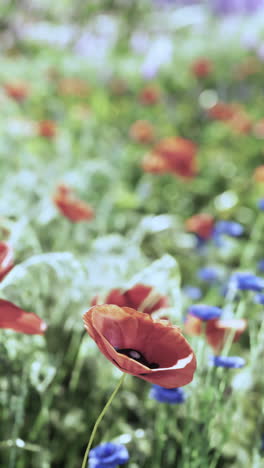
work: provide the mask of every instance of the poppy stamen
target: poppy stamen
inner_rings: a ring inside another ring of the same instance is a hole
[[[139,362],[149,368],[152,369],[158,368],[160,366],[156,363],[149,363],[145,358],[139,351],[129,348],[122,349],[116,348],[115,348],[118,353],[123,354],[136,361]]]

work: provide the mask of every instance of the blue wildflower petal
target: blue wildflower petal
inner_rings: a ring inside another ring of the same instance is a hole
[[[210,359],[210,363],[214,365],[214,366],[228,368],[240,368],[244,366],[246,361],[242,358],[237,356],[212,356]]]
[[[260,199],[258,202],[258,207],[260,210],[264,210],[264,199]]]
[[[197,305],[193,305],[188,308],[188,313],[202,320],[206,320],[217,319],[221,316],[222,310],[216,306],[212,306],[204,304],[195,304]]]
[[[186,399],[186,395],[183,389],[181,388],[175,388],[167,389],[155,384],[151,388],[149,396],[154,399],[162,403],[177,404],[181,404],[182,402],[183,404]]]
[[[202,292],[200,288],[195,286],[188,285],[183,288],[183,290],[184,294],[188,297],[193,300],[199,300],[202,296]]]
[[[264,259],[262,259],[258,262],[257,267],[260,272],[264,272]]]
[[[214,228],[214,232],[213,234],[217,237],[223,234],[227,235],[231,237],[238,237],[242,235],[244,231],[244,230],[243,226],[239,223],[233,221],[221,220],[216,223]]]
[[[213,282],[218,280],[219,278],[219,271],[216,267],[208,266],[206,267],[200,268],[197,273],[198,278],[204,281]]]
[[[256,294],[254,297],[254,301],[255,303],[264,305],[264,294]]]
[[[238,289],[243,290],[250,290],[258,292],[262,291],[264,288],[264,279],[261,278],[249,272],[237,272],[232,275],[230,279],[230,285]]]
[[[108,443],[104,443],[96,447],[90,451],[89,458],[89,468],[115,468],[119,465],[126,463],[129,459],[129,455],[127,450],[125,446],[109,442]]]

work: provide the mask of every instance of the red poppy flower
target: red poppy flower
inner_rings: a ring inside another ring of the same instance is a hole
[[[138,310],[147,314],[151,314],[156,311],[162,308],[168,307],[168,301],[166,297],[161,295],[155,291],[153,287],[142,284],[136,284],[131,288],[123,292],[121,289],[114,289],[108,294],[104,300],[104,303],[116,305],[120,307],[127,307],[132,308]],[[92,305],[100,304],[100,299],[98,296],[92,300]]]
[[[205,58],[201,58],[194,61],[191,67],[191,71],[193,75],[197,78],[204,78],[211,74],[213,69],[213,67],[212,63],[209,59]]]
[[[254,124],[253,131],[254,135],[259,138],[264,138],[264,119],[262,119],[258,121]]]
[[[222,102],[218,102],[213,106],[208,109],[208,115],[213,119],[223,121],[227,121],[231,119],[234,115],[237,110],[233,105]]]
[[[28,88],[27,84],[23,83],[8,83],[4,85],[5,90],[7,95],[15,100],[19,102],[24,100],[28,95]]]
[[[202,332],[203,322],[202,320],[190,314],[188,314],[184,323],[184,331],[188,334],[192,336],[197,336],[201,335]]]
[[[154,129],[152,125],[147,121],[142,120],[138,120],[130,127],[129,134],[131,138],[137,142],[144,143],[150,143],[154,138]]]
[[[93,307],[84,314],[84,323],[88,333],[94,340],[102,353],[115,365],[122,371],[133,375],[166,388],[180,387],[191,382],[196,366],[196,361],[194,353],[190,346],[180,332],[178,328],[166,322],[152,320],[150,316],[127,307],[122,308],[114,305],[103,305]]]
[[[233,116],[228,122],[228,124],[235,133],[244,134],[248,134],[250,131],[252,127],[252,122],[250,118],[247,114],[243,109],[241,109],[236,111]]]
[[[59,210],[62,214],[73,222],[78,222],[87,220],[91,220],[94,216],[94,210],[85,202],[75,197],[72,189],[64,184],[60,184],[57,188],[56,192],[53,198],[53,200]]]
[[[153,105],[157,104],[160,100],[161,96],[161,92],[160,88],[156,85],[151,84],[153,85],[148,85],[144,87],[141,91],[139,95],[139,99],[142,104],[147,105]]]
[[[10,329],[19,332],[27,334],[36,334],[43,335],[47,327],[46,325],[36,314],[24,311],[11,302],[1,299],[0,300],[0,328],[5,329]]]
[[[116,289],[111,290],[109,294],[106,296],[105,300],[101,300],[100,296],[98,295],[97,295],[93,298],[91,302],[91,306],[95,306],[96,305],[105,303],[120,306],[120,307],[127,306],[125,296],[121,289],[116,288]]]
[[[262,166],[257,167],[254,172],[254,179],[258,182],[264,182],[264,165],[260,165]]]
[[[206,324],[205,332],[208,343],[212,346],[215,351],[219,352],[223,347],[226,341],[231,334],[233,335],[233,342],[237,341],[245,330],[247,326],[246,320],[242,319],[217,319],[209,320]]]
[[[158,155],[153,152],[149,153],[147,153],[144,157],[141,165],[144,171],[147,172],[155,174],[163,174],[169,172],[171,172],[169,166],[164,159],[163,159]]]
[[[38,123],[38,132],[39,136],[41,136],[45,138],[51,138],[55,137],[56,133],[56,124],[54,121],[50,120],[43,120]]]
[[[203,239],[208,239],[212,236],[214,225],[214,218],[209,214],[205,213],[201,213],[193,216],[186,220],[185,224],[186,226],[187,231],[191,232],[196,234]]]
[[[153,148],[152,152],[148,154],[148,159],[154,158],[160,166],[161,170],[158,172],[169,172],[186,179],[192,178],[196,175],[197,171],[196,159],[197,147],[192,141],[179,137],[170,137],[162,140]],[[143,167],[145,170],[144,161],[143,161]]]
[[[245,330],[247,326],[247,321],[243,319],[213,319],[209,320],[205,323],[200,319],[189,314],[188,314],[185,321],[184,325],[184,329],[186,333],[193,336],[197,336],[202,334],[203,326],[205,331],[206,339],[209,345],[217,352],[221,351],[226,341],[231,334],[233,337],[232,341],[234,342],[238,340],[241,335]]]
[[[13,249],[10,244],[9,244],[5,242],[0,242],[0,281],[4,278],[9,271],[13,268],[14,264],[14,256]]]

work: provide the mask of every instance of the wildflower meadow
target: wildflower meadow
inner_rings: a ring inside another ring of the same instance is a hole
[[[154,0],[20,1],[5,0],[0,3],[0,463],[2,468],[264,468],[264,95],[264,0]]]

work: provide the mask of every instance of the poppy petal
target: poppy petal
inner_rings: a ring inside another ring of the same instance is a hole
[[[9,244],[5,242],[0,242],[0,282],[12,268],[14,265],[14,254],[13,249],[10,244]]]
[[[44,321],[41,320],[37,315],[33,313],[27,312],[21,309],[14,304],[8,301],[0,299],[0,328],[5,329],[11,329],[15,331],[27,334],[38,334],[43,335],[47,327]]]

